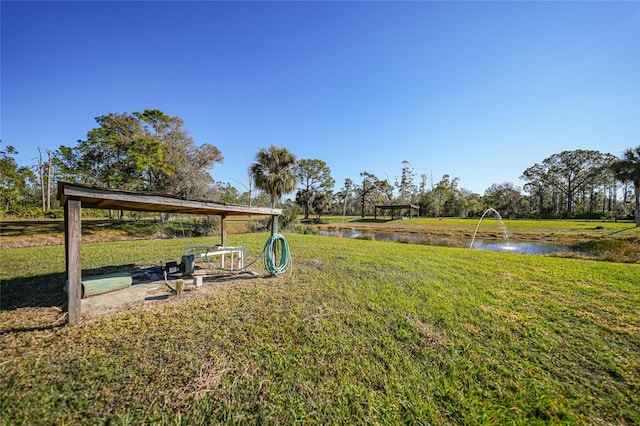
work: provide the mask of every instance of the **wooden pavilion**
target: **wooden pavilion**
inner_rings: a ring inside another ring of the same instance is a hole
[[[419,216],[419,206],[410,204],[400,204],[396,205],[374,205],[374,218],[377,219],[377,214],[379,210],[384,213],[384,211],[390,211],[392,218],[396,216],[395,212],[398,211],[408,210],[410,219],[413,218],[413,213],[415,209],[416,213],[416,218],[420,217]]]
[[[221,215],[221,244],[225,247],[227,240],[226,219],[230,216],[243,216],[256,215],[271,216],[275,226],[282,209],[264,208],[196,200],[185,199],[163,194],[112,189],[59,181],[58,186],[58,192],[57,196],[64,210],[66,270],[65,276],[68,286],[68,324],[72,325],[78,322],[81,314],[82,274],[80,254],[81,240],[81,208],[106,209],[181,214],[214,215]]]

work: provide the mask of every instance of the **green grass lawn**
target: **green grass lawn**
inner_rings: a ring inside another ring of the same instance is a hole
[[[113,314],[84,318],[79,326],[59,328],[65,317],[55,308],[65,264],[62,246],[0,250],[2,303],[0,314],[0,408],[2,424],[204,424],[220,422],[255,424],[549,424],[640,424],[640,265],[521,255],[295,234],[287,235],[295,264],[292,277],[262,277],[223,284],[214,292],[158,303],[147,307],[133,306]],[[179,259],[185,246],[209,244],[214,238],[82,244],[83,269],[145,267]],[[229,245],[245,245],[257,257],[267,234],[230,235]]]

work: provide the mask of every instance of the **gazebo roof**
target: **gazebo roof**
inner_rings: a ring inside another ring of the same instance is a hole
[[[58,195],[61,205],[65,205],[67,198],[79,199],[83,208],[109,209],[118,210],[153,212],[162,213],[172,213],[237,216],[260,215],[280,215],[283,210],[266,208],[181,198],[164,194],[115,189],[106,188],[68,182],[58,181]]]
[[[394,205],[377,205],[373,206],[376,208],[383,209],[407,209],[411,208],[415,209],[419,209],[419,206],[411,204],[396,204]]]

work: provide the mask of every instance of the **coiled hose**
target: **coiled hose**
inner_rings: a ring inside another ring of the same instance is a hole
[[[290,276],[292,273],[292,259],[291,254],[287,240],[285,236],[279,233],[274,233],[266,242],[261,255],[264,269],[273,275],[279,276],[288,271]],[[278,265],[275,264],[276,252],[279,243],[280,249],[280,261]]]

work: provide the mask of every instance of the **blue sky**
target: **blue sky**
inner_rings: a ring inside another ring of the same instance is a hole
[[[437,182],[445,174],[460,178],[459,186],[481,193],[493,183],[524,184],[519,178],[525,169],[562,150],[593,149],[618,155],[626,148],[640,145],[640,2],[189,2],[1,2],[1,134],[3,146],[12,145],[19,151],[18,164],[35,165],[38,147],[55,149],[62,145],[72,146],[96,125],[94,117],[112,112],[131,112],[153,107],[182,118],[197,143],[216,144],[226,159],[210,171],[216,181],[229,182],[240,188],[247,182],[247,169],[260,148],[283,145],[299,158],[318,158],[328,163],[339,189],[347,177],[357,181],[364,170],[393,182],[407,159],[417,175],[428,174]]]

